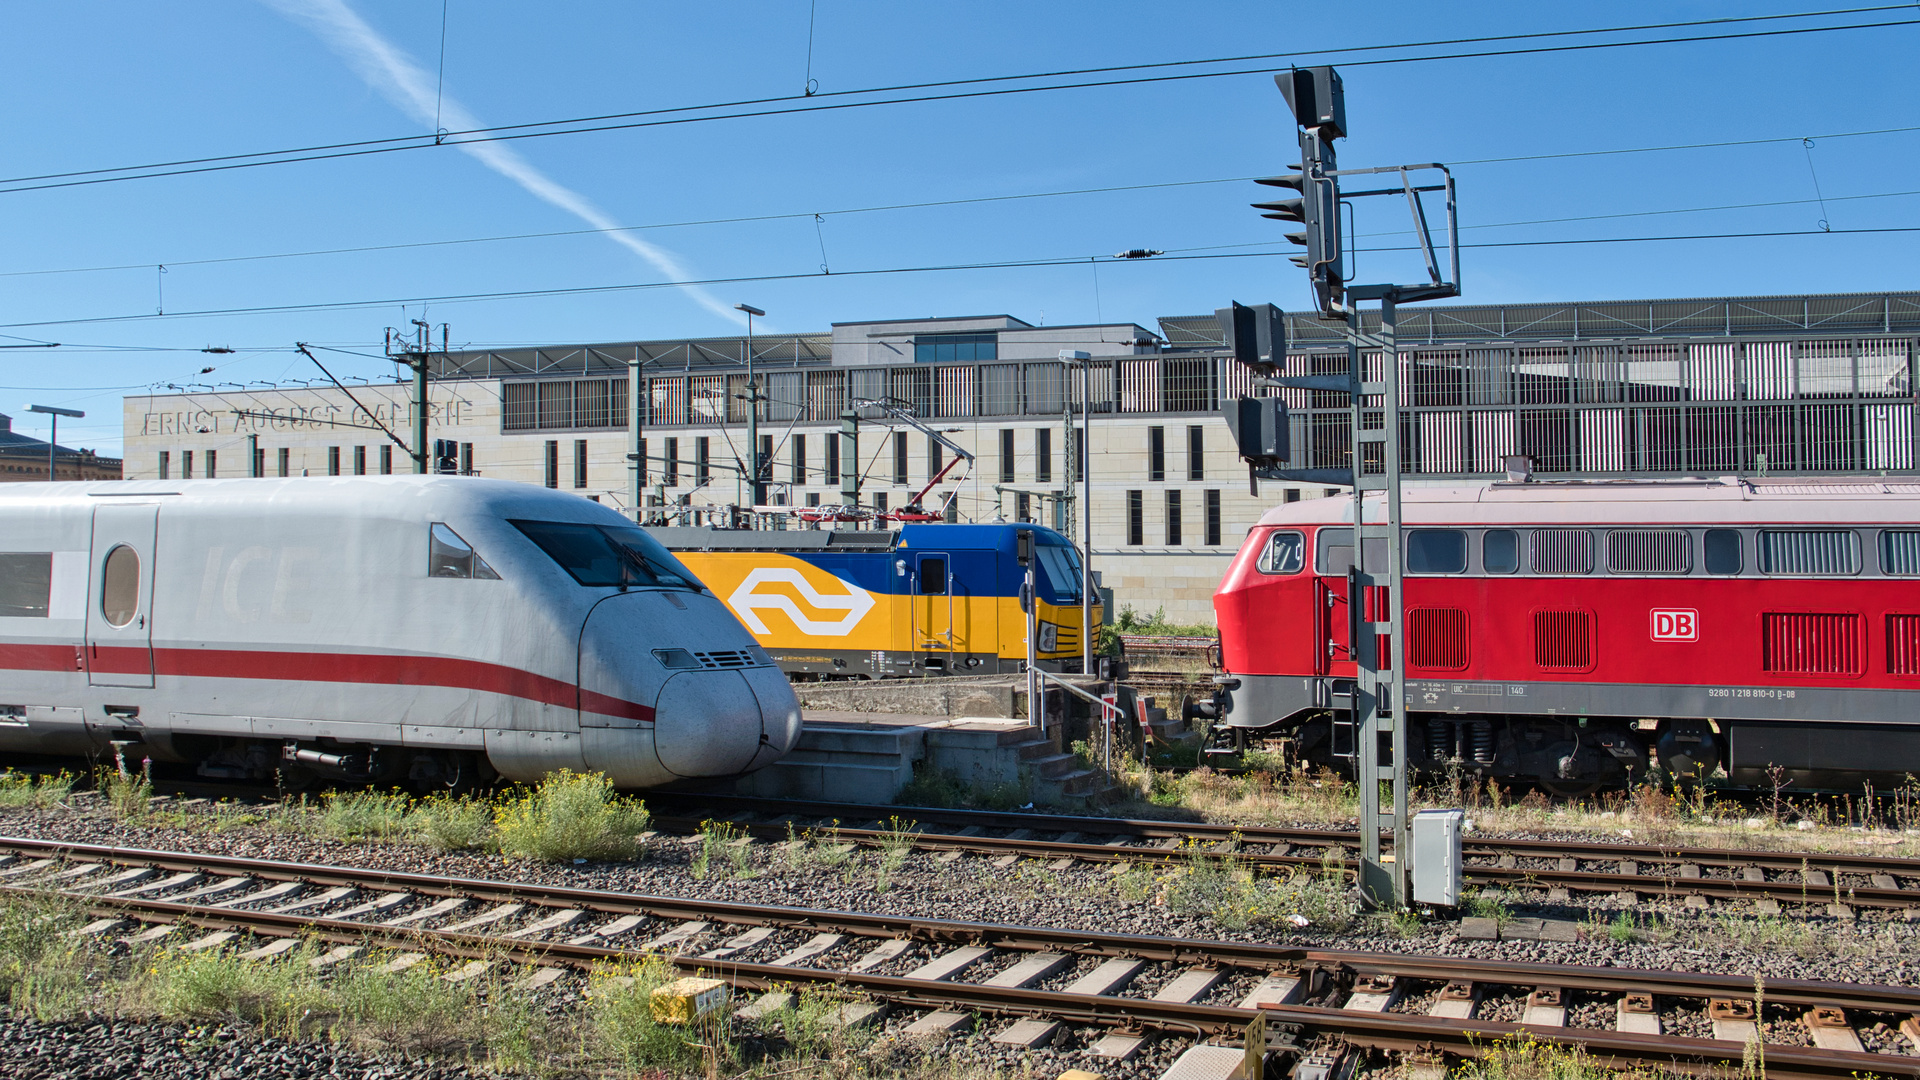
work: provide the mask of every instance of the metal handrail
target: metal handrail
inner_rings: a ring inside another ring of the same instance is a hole
[[[1111,772],[1114,723],[1125,719],[1124,711],[1118,704],[1092,694],[1074,685],[1061,676],[1035,666],[1029,670],[1042,681],[1054,683],[1071,693],[1099,707],[1108,725],[1104,749],[1104,768]],[[1038,712],[1042,734],[1046,731],[1044,707],[1041,703],[1030,699],[1028,704],[1030,716]]]

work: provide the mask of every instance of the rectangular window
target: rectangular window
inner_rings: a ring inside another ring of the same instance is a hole
[[[170,479],[170,453],[166,451],[161,451],[158,455],[158,478],[163,480]]]
[[[649,485],[650,472],[649,447],[647,438],[637,439],[637,457],[633,464],[637,474],[637,482],[639,487],[644,488]]]
[[[1816,675],[1857,675],[1861,670],[1860,616],[1853,613],[1783,613],[1763,612],[1763,670],[1773,673]]]
[[[278,449],[278,477],[290,477],[290,448],[283,447]]]
[[[366,450],[365,445],[358,445],[353,448],[352,460],[353,464],[353,474],[357,476],[365,476],[367,471]]]
[[[1066,455],[1068,462],[1066,468],[1069,482],[1079,482],[1085,479],[1086,458],[1085,445],[1085,431],[1077,428],[1068,428],[1066,435]]]
[[[52,553],[0,553],[0,617],[23,618],[46,618],[50,613]]]
[[[265,450],[257,447],[253,451],[253,458],[251,475],[256,478],[265,477]]]
[[[181,462],[182,460],[181,475],[181,479],[191,479],[193,476],[193,450],[182,451]]]
[[[1757,533],[1757,562],[1760,573],[1810,575],[1851,575],[1860,572],[1861,554],[1858,534],[1851,530],[1763,530]]]
[[[393,449],[392,444],[380,446],[380,475],[392,475]]]
[[[675,438],[667,438],[665,442],[665,459],[663,473],[663,484],[667,487],[676,487],[679,481],[679,440]]]
[[[824,436],[825,444],[825,474],[823,482],[829,484],[838,484],[840,480],[840,444],[843,437],[838,433],[829,432]]]
[[[1180,490],[1170,490],[1165,493],[1166,515],[1165,530],[1167,546],[1177,546],[1182,543],[1181,494]]]
[[[1466,571],[1467,557],[1466,532],[1454,529],[1413,529],[1406,532],[1406,572],[1418,574],[1457,574]]]
[[[330,446],[327,453],[328,469],[328,476],[337,476],[341,474],[341,463],[340,446]]]
[[[588,443],[586,439],[574,440],[573,469],[573,488],[582,489],[588,487]]]
[[[1908,614],[1889,614],[1886,618],[1887,627],[1888,673],[1898,675],[1920,675],[1920,615]]]
[[[1890,575],[1920,575],[1920,531],[1888,529],[1880,532],[1880,552],[1882,573]]]
[[[1188,480],[1203,480],[1205,476],[1205,446],[1204,427],[1199,425],[1189,425],[1188,430]]]
[[[1016,482],[1015,432],[1011,429],[1000,429],[1000,453],[999,458],[1000,482],[1006,484]]]
[[[1539,529],[1532,534],[1532,568],[1534,573],[1558,575],[1582,575],[1591,573],[1594,567],[1594,548],[1592,532],[1582,529]]]
[[[927,439],[927,476],[929,480],[938,475],[944,463],[942,459],[942,448],[939,442],[929,435]]]
[[[1153,426],[1148,429],[1148,454],[1149,458],[1148,477],[1149,481],[1163,481],[1165,477],[1165,428],[1158,426]]]
[[[473,457],[474,443],[461,443],[460,460],[461,475],[475,475],[473,465]]]
[[[547,488],[557,489],[559,485],[559,444],[557,440],[547,440],[545,444],[544,463],[544,483]]]
[[[873,495],[874,503],[874,507],[877,512],[883,514],[887,512],[889,507],[889,502],[887,493],[883,492],[878,492]]]
[[[1023,491],[1015,492],[1015,520],[1024,523],[1030,523],[1032,519],[1031,497],[1030,493]]]
[[[1037,428],[1035,432],[1035,455],[1034,470],[1036,482],[1049,484],[1052,480],[1052,461],[1051,428]]]
[[[1717,575],[1737,575],[1743,570],[1743,548],[1740,531],[1731,529],[1710,529],[1705,532],[1703,543],[1704,565],[1707,573]]]
[[[1584,670],[1593,667],[1592,613],[1583,611],[1536,611],[1534,615],[1536,666],[1550,670]]]
[[[1464,670],[1468,665],[1467,612],[1458,608],[1415,608],[1407,611],[1408,657],[1407,662],[1410,667],[1434,670]]]
[[[806,496],[806,505],[810,507],[817,507],[821,505],[821,496],[819,492],[808,492]]]
[[[903,485],[909,483],[909,460],[907,436],[905,432],[895,432],[894,437],[893,455],[894,459],[894,483]]]
[[[206,452],[206,470],[205,474],[207,478],[217,478],[217,451],[211,449]]]
[[[1220,546],[1222,535],[1222,517],[1221,492],[1217,489],[1210,489],[1205,492],[1205,543],[1209,546]]]
[[[1301,500],[1301,493],[1300,489],[1294,488],[1286,488],[1283,501],[1286,503],[1294,503]]]
[[[1685,574],[1691,570],[1691,535],[1684,529],[1633,529],[1609,531],[1607,535],[1607,558],[1609,571],[1618,574]]]
[[[1482,563],[1484,571],[1489,574],[1508,574],[1517,572],[1519,564],[1519,541],[1517,531],[1505,529],[1487,530],[1483,537]]]
[[[757,484],[763,484],[772,478],[772,474],[774,458],[774,436],[769,434],[760,436],[759,458],[756,463],[753,480]]]
[[[1315,573],[1324,576],[1345,576],[1353,565],[1353,531],[1350,527],[1320,528],[1316,536]],[[1376,570],[1385,569],[1387,555],[1385,538],[1373,537],[1365,540],[1365,565]]]
[[[803,434],[795,434],[792,439],[791,468],[791,481],[796,486],[806,485],[809,481],[807,473],[807,437]]]
[[[709,484],[711,475],[710,442],[710,437],[697,437],[695,450],[696,456],[694,482],[696,486]]]
[[[914,340],[914,362],[921,364],[970,363],[997,360],[997,336],[991,333],[981,334],[953,334],[916,336]]]
[[[1144,542],[1144,509],[1143,492],[1139,490],[1130,490],[1126,492],[1127,532],[1127,543],[1132,546],[1141,546]]]

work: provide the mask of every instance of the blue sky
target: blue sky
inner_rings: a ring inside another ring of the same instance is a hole
[[[90,417],[62,425],[62,441],[118,452],[120,395],[152,383],[239,383],[318,375],[290,346],[295,340],[378,354],[383,328],[423,314],[400,298],[788,275],[798,279],[435,304],[424,314],[459,345],[582,342],[733,333],[732,303],[757,304],[774,330],[822,330],[832,321],[1001,312],[1052,324],[1198,313],[1234,300],[1304,306],[1305,276],[1280,257],[1114,263],[1104,255],[1139,246],[1192,255],[1276,250],[1281,227],[1246,207],[1272,190],[1223,179],[1278,173],[1298,152],[1271,76],[1256,74],[728,119],[27,191],[0,183],[0,343],[62,341],[61,349],[0,349],[0,408],[31,434],[45,429],[18,411],[29,400],[87,409]],[[1920,25],[1768,38],[1362,66],[1357,46],[1815,10],[1781,3],[1558,4],[1048,3],[761,0],[693,4],[447,0],[444,82],[440,82],[442,0],[212,0],[196,4],[22,1],[7,6],[0,137],[9,178],[430,133],[435,93],[443,116],[497,125],[801,94],[810,70],[820,92],[1047,71],[1325,48],[1345,75],[1351,135],[1340,147],[1343,166],[1456,162],[1466,243],[1920,225],[1920,131],[1843,137],[1843,133],[1920,125],[1911,65]],[[1835,235],[1466,250],[1465,302],[1914,289],[1915,234]],[[768,220],[228,262],[202,260],[774,215]],[[1153,184],[1183,186],[861,213],[874,206]],[[1076,259],[1065,266],[850,276],[850,271],[1036,259]],[[1405,213],[1393,204],[1362,208],[1363,243],[1394,244]],[[1773,27],[1919,20],[1913,8],[1769,24]],[[1541,155],[1745,140],[1756,145],[1540,160]],[[352,301],[373,306],[218,317],[180,313]],[[1414,275],[1404,256],[1364,255],[1361,279]],[[392,368],[377,358],[331,353],[337,373],[384,377]],[[1785,205],[1664,214],[1754,202]],[[1285,66],[1269,60],[1203,71]]]

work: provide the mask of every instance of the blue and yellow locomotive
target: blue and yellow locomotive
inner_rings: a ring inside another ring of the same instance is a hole
[[[1042,668],[1077,671],[1081,655],[1081,564],[1079,551],[1061,533],[1034,524],[907,524],[889,531],[737,531],[691,528],[656,528],[648,530],[720,597],[787,673],[825,677],[894,677],[954,673],[1008,673],[1020,671],[1026,657],[1027,619],[1018,602],[1025,571],[1017,560],[1018,532],[1033,533],[1038,628],[1036,650]],[[1096,596],[1091,620],[1097,627],[1103,615]]]

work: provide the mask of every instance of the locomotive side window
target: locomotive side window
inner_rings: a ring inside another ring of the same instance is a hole
[[[138,610],[140,570],[139,556],[130,546],[122,545],[113,548],[105,559],[102,578],[101,611],[108,624],[115,628],[125,627],[133,620]]]
[[[433,523],[430,529],[429,577],[448,578],[498,580],[500,576],[457,533],[444,523]]]
[[[1315,573],[1325,576],[1345,576],[1353,565],[1353,532],[1351,528],[1320,528],[1316,540]],[[1365,564],[1378,569],[1386,565],[1386,542],[1382,537],[1366,540]]]
[[[1533,572],[1540,574],[1561,575],[1582,575],[1591,573],[1594,568],[1594,546],[1592,533],[1584,529],[1540,529],[1533,532],[1531,559]]]
[[[1708,574],[1719,575],[1737,575],[1743,570],[1743,550],[1739,531],[1730,529],[1710,529],[1705,532],[1703,547],[1705,569]]]
[[[627,586],[684,588],[699,591],[703,588],[691,572],[655,540],[637,527],[616,527],[579,523],[519,520],[509,521],[582,586],[594,587]]]
[[[1258,561],[1257,568],[1262,573],[1274,575],[1285,575],[1297,573],[1303,568],[1304,538],[1299,532],[1275,532],[1270,538]]]
[[[1880,534],[1880,555],[1882,572],[1889,575],[1920,575],[1920,530],[1882,530]],[[1,561],[7,556],[0,556]]]
[[[923,556],[919,561],[919,575],[918,590],[921,595],[945,595],[948,590],[946,559],[940,556]]]
[[[1607,559],[1609,572],[1621,574],[1686,574],[1692,569],[1691,536],[1684,529],[1632,529],[1628,530],[1611,530],[1607,535]]]
[[[1482,565],[1487,574],[1509,574],[1517,572],[1519,565],[1519,537],[1517,531],[1508,529],[1487,530],[1483,536]]]
[[[1839,575],[1857,574],[1861,567],[1861,554],[1858,534],[1851,530],[1760,530],[1757,535],[1757,566],[1760,572],[1771,574]]]
[[[0,553],[0,617],[31,618],[47,618],[50,612],[52,553]]]
[[[1467,564],[1467,545],[1465,531],[1449,529],[1412,529],[1406,533],[1406,569],[1408,573],[1425,574],[1456,574],[1465,572]]]

